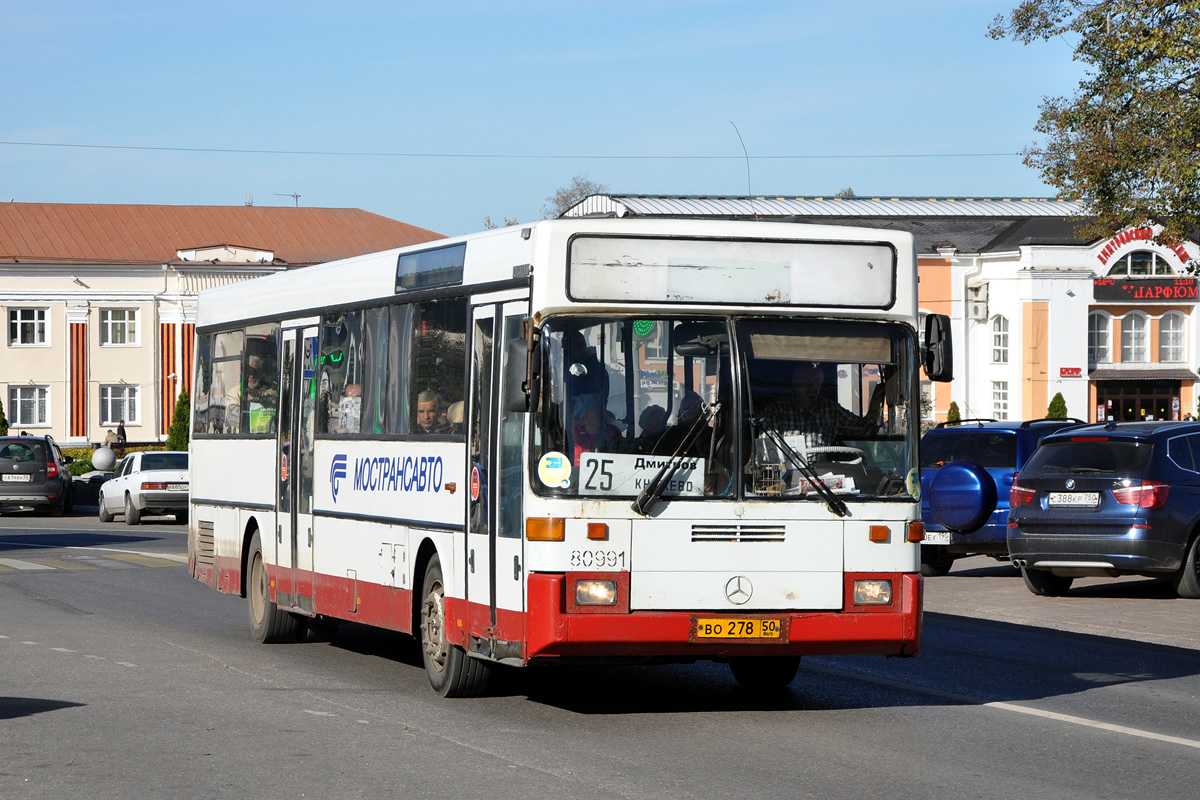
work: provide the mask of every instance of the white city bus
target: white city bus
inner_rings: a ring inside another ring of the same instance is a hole
[[[741,684],[765,688],[790,683],[804,654],[916,655],[920,645],[922,602],[917,457],[920,367],[934,380],[949,380],[950,356],[944,317],[929,317],[923,346],[917,331],[916,256],[911,235],[894,231],[743,221],[576,219],[546,221],[313,266],[200,293],[192,422],[189,566],[196,580],[247,599],[253,635],[260,642],[295,640],[308,631],[346,620],[413,634],[420,641],[430,685],[445,697],[483,692],[492,664],[711,659],[727,661]],[[818,442],[774,421],[794,399],[790,382],[798,364],[823,378],[817,416],[841,426],[836,439]]]

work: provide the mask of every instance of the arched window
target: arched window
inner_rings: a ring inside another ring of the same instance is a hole
[[[1121,328],[1121,362],[1144,362],[1148,361],[1147,334],[1147,319],[1145,315],[1140,313],[1130,313],[1123,318]]]
[[[1094,364],[1111,362],[1112,357],[1110,344],[1111,338],[1111,318],[1105,313],[1091,313],[1088,319],[1088,355],[1089,363]]]
[[[1159,362],[1183,362],[1186,358],[1186,349],[1185,344],[1186,318],[1182,313],[1173,311],[1164,315],[1160,321],[1159,333],[1158,358]]]
[[[1165,257],[1149,250],[1141,250],[1127,253],[1114,262],[1108,273],[1109,276],[1147,277],[1157,275],[1172,275],[1176,273]]]
[[[998,316],[994,318],[992,326],[993,336],[993,344],[992,363],[1008,363],[1008,352],[1009,348],[1008,333],[1008,320],[1002,316]]]

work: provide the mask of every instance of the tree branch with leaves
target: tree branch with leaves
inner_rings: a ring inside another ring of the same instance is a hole
[[[1114,231],[1154,221],[1164,226],[1159,238],[1168,243],[1180,241],[1200,225],[1200,50],[1200,0],[1169,2],[1162,0],[1023,0],[1010,13],[996,16],[988,32],[995,39],[1009,38],[1026,45],[1062,36],[1076,41],[1074,58],[1088,67],[1074,98],[1044,97],[1036,130],[1046,138],[1023,150],[1024,164],[1040,171],[1045,181],[1058,189],[1061,198],[1083,201],[1091,218],[1082,224],[1080,234],[1101,239]]]

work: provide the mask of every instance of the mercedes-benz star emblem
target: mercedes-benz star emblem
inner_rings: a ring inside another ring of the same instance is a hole
[[[728,600],[735,605],[741,605],[746,603],[750,599],[753,592],[753,587],[751,581],[744,576],[739,575],[732,578],[728,581],[725,587],[725,593]]]
[[[1068,479],[1065,483],[1065,488],[1070,490],[1075,488],[1075,481],[1072,479]]]

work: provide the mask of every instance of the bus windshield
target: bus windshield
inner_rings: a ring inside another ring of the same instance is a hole
[[[902,324],[805,319],[663,316],[607,318],[551,318],[543,328],[543,392],[534,427],[535,488],[542,494],[602,498],[636,497],[657,478],[662,484],[655,492],[666,498],[691,500],[744,498],[820,502],[824,487],[845,500],[911,500],[915,495],[917,418],[916,343],[911,330]]]

